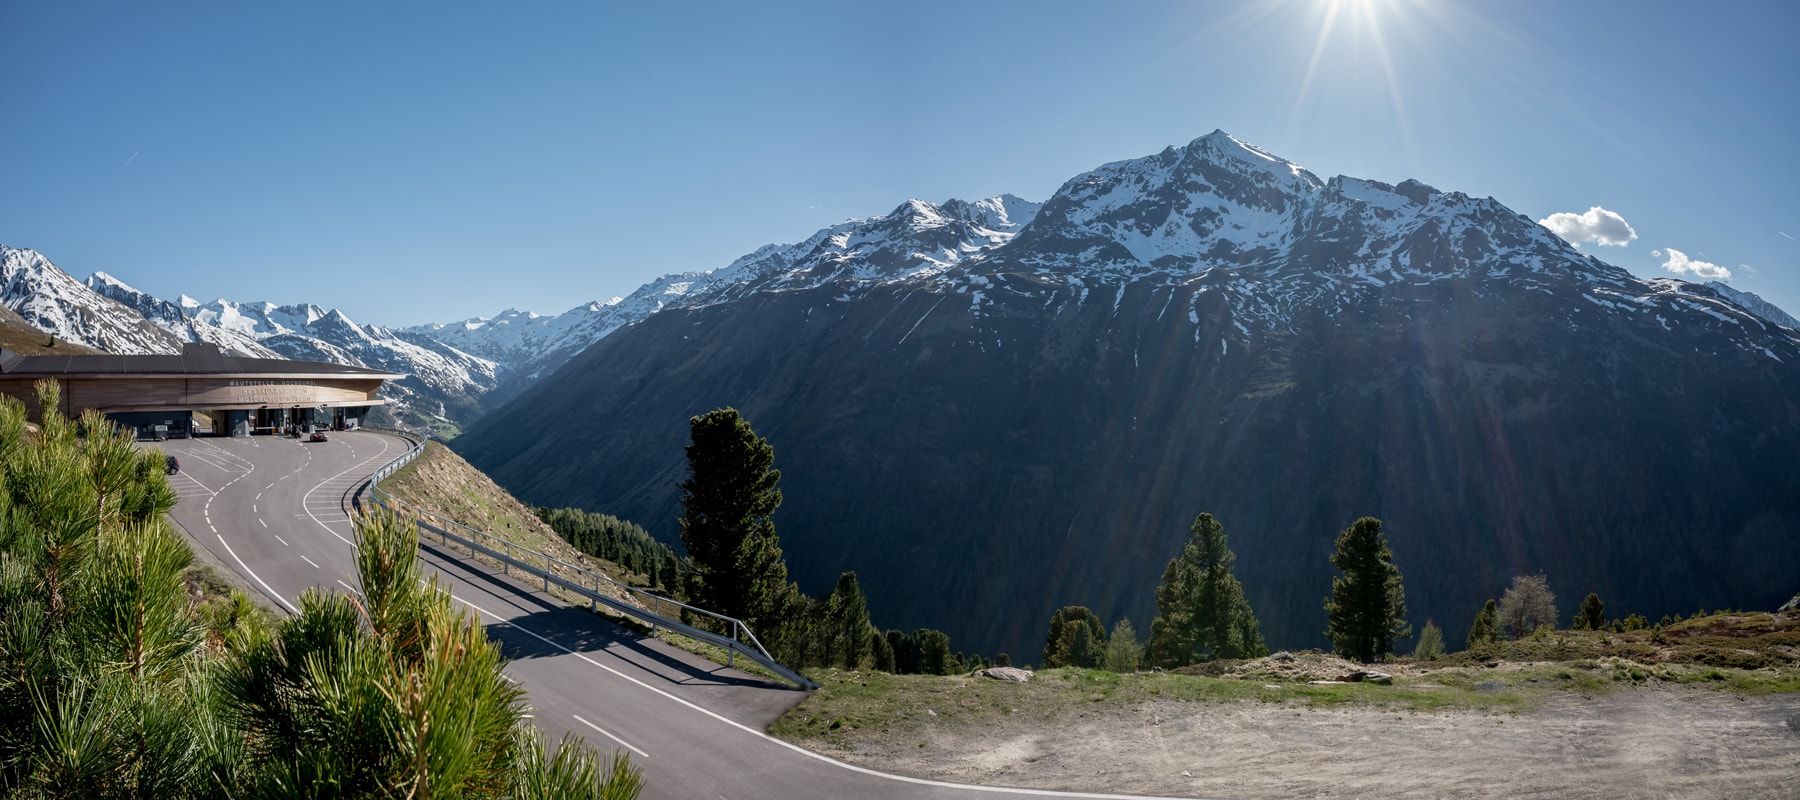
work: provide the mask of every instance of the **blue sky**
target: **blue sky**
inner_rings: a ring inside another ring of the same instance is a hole
[[[357,319],[398,325],[490,314],[508,306],[551,312],[630,290],[659,273],[719,266],[767,241],[793,241],[842,218],[887,212],[907,198],[983,197],[1007,191],[1041,200],[1078,172],[1223,129],[1321,173],[1429,183],[1496,198],[1536,219],[1599,206],[1625,219],[1637,237],[1623,246],[1583,246],[1642,275],[1662,274],[1673,253],[1732,271],[1732,283],[1799,313],[1800,160],[1794,149],[1800,109],[1800,3],[1702,4],[1295,0],[1288,2],[754,4],[166,4],[8,3],[0,6],[0,175],[0,243],[39,249],[77,277],[102,269],[155,294],[335,304]]]

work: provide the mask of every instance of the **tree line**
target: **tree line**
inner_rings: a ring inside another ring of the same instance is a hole
[[[647,530],[636,524],[608,514],[591,512],[576,508],[550,508],[533,506],[532,511],[565,541],[583,553],[613,562],[629,571],[643,576],[649,587],[669,593],[680,593],[684,576],[690,571],[689,565],[672,547],[654,538]]]
[[[1082,606],[1064,606],[1051,617],[1041,663],[1049,668],[1069,666],[1127,672],[1143,667],[1170,669],[1218,659],[1249,659],[1268,655],[1255,615],[1230,567],[1235,559],[1221,524],[1210,513],[1197,516],[1179,553],[1168,564],[1156,589],[1156,613],[1147,642],[1139,643],[1129,619],[1119,619],[1108,633],[1097,614]],[[1326,634],[1336,654],[1367,664],[1393,656],[1397,643],[1413,634],[1407,621],[1403,579],[1379,519],[1363,516],[1339,533],[1330,560],[1337,572],[1324,603]],[[1498,600],[1489,599],[1477,613],[1465,644],[1473,650],[1555,629],[1558,617],[1555,597],[1544,574],[1516,576]],[[1599,595],[1590,592],[1580,603],[1569,626],[1574,629],[1626,631],[1650,627],[1641,615],[1609,620]],[[1447,652],[1441,628],[1428,619],[1420,630],[1411,655],[1429,661]]]
[[[477,620],[454,608],[447,593],[420,581],[414,566],[418,534],[413,524],[387,513],[357,518],[359,596],[310,589],[299,600],[297,613],[279,621],[267,620],[240,591],[224,601],[198,599],[188,591],[193,552],[166,519],[176,502],[160,452],[142,449],[96,411],[71,422],[59,416],[56,384],[39,384],[38,403],[47,411],[33,432],[19,401],[0,397],[0,796],[23,798],[444,797],[513,799],[578,797],[621,800],[638,796],[642,778],[624,757],[604,757],[577,738],[549,746],[530,723],[525,695],[501,673],[502,656]]]
[[[950,674],[1012,662],[1006,653],[990,658],[954,651],[948,636],[939,630],[883,631],[870,622],[866,601],[854,572],[844,572],[825,599],[808,598],[789,578],[773,516],[783,500],[772,447],[735,408],[721,408],[689,419],[688,476],[682,483],[680,530],[688,558],[677,562],[681,596],[697,605],[743,620],[789,666],[877,670],[901,673]],[[1269,654],[1258,620],[1233,569],[1235,559],[1222,523],[1208,512],[1197,515],[1180,550],[1169,561],[1155,590],[1156,614],[1143,640],[1130,619],[1118,619],[1109,630],[1095,612],[1078,604],[1059,608],[1051,617],[1038,663],[1047,668],[1078,667],[1127,672],[1143,668],[1170,669],[1218,659],[1251,659]],[[1336,571],[1322,605],[1325,635],[1339,656],[1366,663],[1384,660],[1414,631],[1408,619],[1403,578],[1380,519],[1362,516],[1338,533],[1329,561]],[[1467,642],[1471,648],[1556,626],[1555,600],[1544,575],[1518,576],[1498,600],[1489,600],[1478,613]],[[553,528],[605,530],[581,541],[636,541],[642,529],[611,517],[559,509]],[[1572,627],[1623,630],[1646,626],[1642,616],[1608,621],[1600,598],[1590,593],[1576,612]],[[1443,631],[1428,619],[1419,631],[1413,655],[1430,659],[1444,653]]]

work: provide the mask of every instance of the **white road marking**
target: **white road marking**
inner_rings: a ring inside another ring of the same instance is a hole
[[[611,733],[589,721],[579,715],[572,715],[575,720],[581,723],[632,751],[641,757],[647,759],[650,757],[646,752],[632,745],[621,738]]]
[[[252,571],[235,552],[221,534],[219,540],[233,558],[247,574],[259,584],[273,597],[291,612],[297,615],[300,611],[296,608]]]
[[[260,516],[257,520],[262,527],[267,528],[267,524]]]
[[[307,492],[303,497],[303,508],[314,521],[330,533],[355,549],[355,544],[333,529],[317,516],[313,515],[309,505],[311,494],[326,484],[346,474],[363,466],[385,454],[389,448],[387,437],[381,437],[382,451],[333,476]],[[351,448],[353,456],[356,455],[354,448]],[[348,520],[347,515],[344,521]]]
[[[304,555],[299,556],[310,565],[316,569],[320,569],[319,565]]]
[[[285,546],[290,546],[288,542],[277,534],[273,536]]]
[[[1096,800],[1185,800],[1189,799],[1134,795],[1104,794],[960,784],[886,773],[846,763],[805,749],[728,718],[615,669],[519,625],[460,598],[452,598],[475,610],[592,665],[646,689],[758,738],[827,764],[877,778],[905,783],[974,792],[1050,797],[1085,798]]]
[[[361,593],[353,587],[341,580],[335,581],[342,587],[356,595],[360,596]]]
[[[196,479],[184,472],[176,472],[176,476],[185,478],[196,486],[210,495],[217,493],[215,491],[207,487]]]

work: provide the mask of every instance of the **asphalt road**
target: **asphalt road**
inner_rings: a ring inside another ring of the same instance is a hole
[[[476,612],[509,658],[506,673],[528,690],[535,723],[554,739],[570,732],[604,749],[626,749],[646,776],[645,798],[673,800],[763,798],[784,800],[870,798],[942,799],[1121,796],[956,785],[881,773],[832,760],[768,736],[764,729],[805,694],[692,655],[545,596],[528,586],[428,542],[421,561],[459,601]],[[406,440],[374,432],[333,433],[328,443],[305,443],[270,437],[176,440],[154,445],[180,458],[183,470],[170,480],[182,498],[171,515],[190,537],[270,604],[293,612],[305,590],[355,591],[350,499],[373,472],[408,449]]]

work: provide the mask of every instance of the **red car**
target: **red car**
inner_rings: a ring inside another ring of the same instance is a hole
[[[328,440],[325,431],[315,431],[310,435],[309,440],[311,442],[325,442]]]

